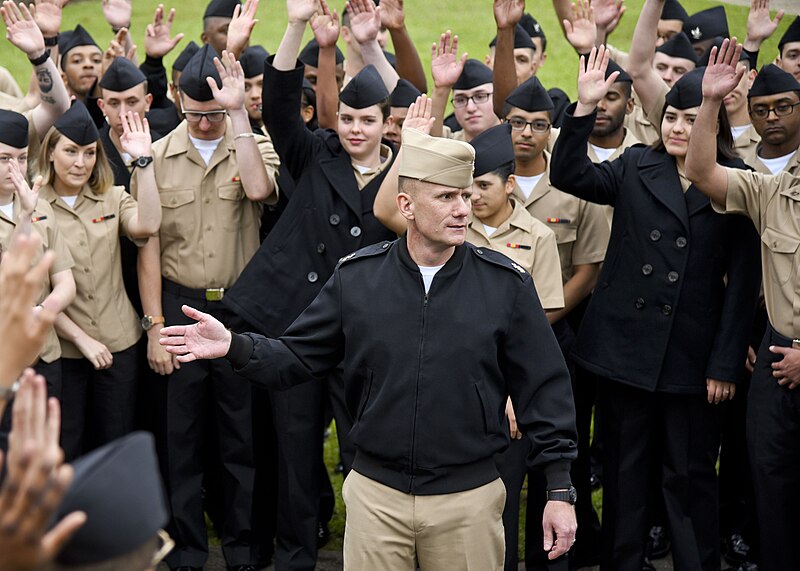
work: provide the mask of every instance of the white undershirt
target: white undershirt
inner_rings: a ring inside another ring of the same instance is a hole
[[[604,148],[596,146],[591,143],[591,146],[599,160],[602,162],[608,160],[611,156],[617,149],[615,148]]]
[[[488,224],[482,223],[486,233],[488,237],[491,237],[497,230],[496,226],[495,228],[487,225]]]
[[[738,139],[740,136],[750,129],[750,125],[746,125],[744,126],[731,126],[731,130],[732,136],[734,140]]]
[[[9,220],[13,220],[13,202],[11,202],[5,205],[0,205],[0,211],[2,211]]]
[[[209,140],[199,139],[195,138],[190,135],[189,138],[207,165],[219,144],[223,140],[223,136],[217,139]]]
[[[758,158],[770,171],[774,175],[781,173],[786,167],[789,162],[798,151],[794,151],[786,155],[779,157],[768,159],[758,156]]]
[[[353,163],[354,168],[358,170],[362,175],[372,170],[372,168],[370,167],[360,165]]]
[[[443,265],[428,267],[422,266],[418,266],[423,278],[424,285],[426,294],[429,292],[432,282],[436,273],[444,267],[444,263]]]
[[[543,173],[538,175],[525,177],[526,176],[515,176],[515,179],[526,199],[527,200],[530,196],[532,192],[535,187],[539,182],[545,173]]]
[[[66,204],[72,208],[74,208],[74,206],[78,197],[78,195],[73,195],[69,196],[60,196],[60,199],[63,200]]]

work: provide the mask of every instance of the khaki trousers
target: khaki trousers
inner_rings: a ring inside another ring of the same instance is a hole
[[[505,549],[502,517],[506,496],[506,490],[500,478],[474,489],[450,494],[419,496],[407,494],[386,486],[352,470],[344,482],[342,493],[347,512],[344,540],[344,571],[404,570],[415,571],[417,563],[421,571],[455,571],[462,570],[487,571],[503,569]]]

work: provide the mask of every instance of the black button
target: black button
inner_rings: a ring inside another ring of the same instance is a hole
[[[650,237],[651,241],[656,241],[660,240],[661,236],[661,232],[659,230],[655,229],[650,232]]]
[[[362,232],[361,228],[357,226],[353,226],[352,228],[351,226],[350,232],[351,236],[355,237],[359,237],[362,233]]]
[[[670,283],[674,283],[678,281],[679,277],[678,273],[674,271],[672,271],[668,273],[667,278]]]
[[[672,311],[672,307],[669,305],[665,305],[663,306],[662,307],[662,314],[666,316],[667,316],[671,315]]]
[[[317,251],[319,254],[323,254],[326,250],[326,245],[323,243],[319,243],[317,246]]]
[[[643,275],[648,276],[652,274],[653,270],[653,269],[652,265],[648,264],[644,264],[641,269]]]
[[[639,297],[635,299],[635,308],[639,310],[643,309],[645,305],[645,301],[643,298]]]
[[[340,223],[341,219],[339,215],[337,214],[331,214],[329,218],[329,223],[334,226],[338,225]]]
[[[682,236],[681,236],[677,238],[675,243],[678,248],[685,248],[688,242],[686,238]]]
[[[318,279],[318,275],[317,273],[312,271],[308,273],[307,278],[310,283],[314,283],[319,280]]]

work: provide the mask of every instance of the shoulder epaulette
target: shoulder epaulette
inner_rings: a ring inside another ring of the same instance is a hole
[[[371,245],[351,253],[339,259],[337,267],[356,260],[384,254],[389,251],[391,245],[391,241],[385,241]]]
[[[492,264],[506,269],[512,272],[516,275],[523,281],[529,276],[528,272],[521,266],[506,256],[493,250],[483,247],[477,247],[470,244],[469,247],[472,253],[479,259]]]

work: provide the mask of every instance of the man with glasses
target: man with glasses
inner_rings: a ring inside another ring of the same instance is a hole
[[[187,322],[180,309],[183,304],[198,304],[237,330],[242,322],[220,302],[259,246],[260,202],[276,200],[275,176],[279,160],[268,139],[253,133],[245,107],[244,72],[233,56],[223,51],[224,69],[210,45],[204,45],[187,64],[180,78],[180,103],[185,121],[152,147],[163,212],[161,229],[140,252],[139,275],[145,327],[148,337],[148,362],[157,373],[170,376],[167,383],[165,465],[172,516],[171,531],[177,546],[167,560],[172,568],[201,568],[207,560],[207,539],[201,491],[206,453],[222,460],[222,492],[226,502],[220,541],[229,569],[251,565],[250,541],[254,475],[250,386],[240,382],[227,362],[220,360],[178,367],[157,343],[160,326]],[[218,448],[206,443],[207,426],[213,416]]]

